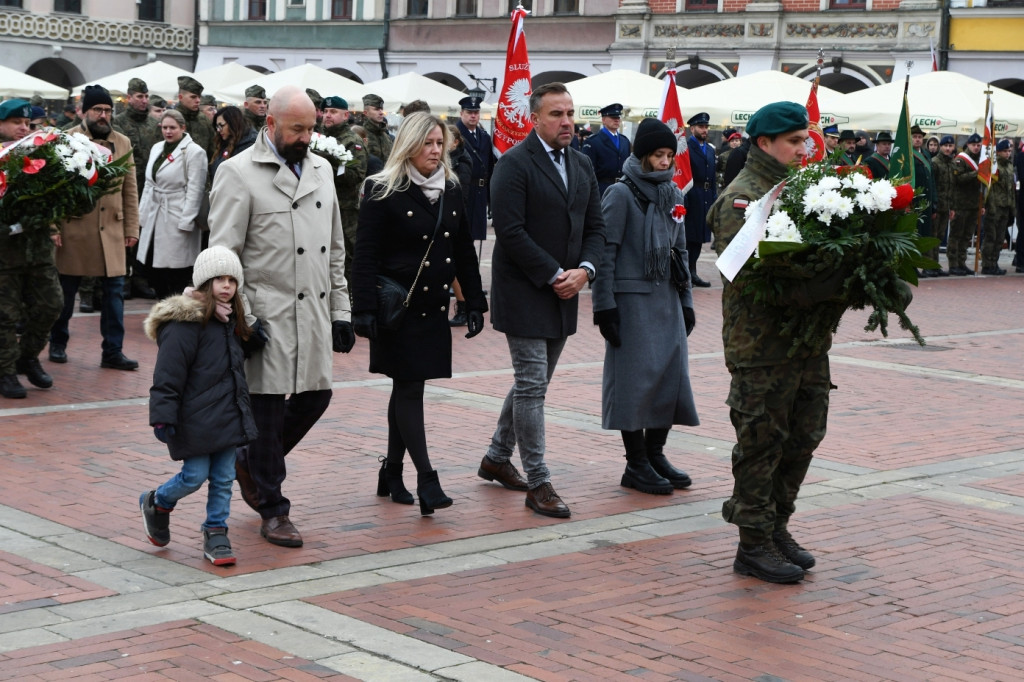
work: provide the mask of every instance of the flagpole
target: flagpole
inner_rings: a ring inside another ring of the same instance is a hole
[[[977,275],[979,268],[981,245],[981,230],[984,206],[987,193],[987,189],[979,188],[979,194],[975,242],[974,274]],[[986,99],[984,126],[987,126],[991,103],[990,96],[993,92],[987,88],[991,85],[989,83],[985,91]],[[994,155],[990,153],[990,164],[994,162]]]

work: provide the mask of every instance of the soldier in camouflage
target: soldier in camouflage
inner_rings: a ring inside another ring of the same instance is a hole
[[[266,119],[268,104],[266,93],[264,88],[257,83],[245,89],[245,100],[243,103],[243,113],[245,117],[250,123],[257,133],[266,125]]]
[[[825,435],[830,386],[828,344],[818,354],[806,348],[789,358],[791,340],[781,334],[781,315],[770,307],[754,303],[753,295],[743,293],[743,272],[732,282],[725,282],[722,298],[725,360],[732,379],[727,401],[738,440],[732,452],[733,494],[723,505],[723,518],[739,527],[739,546],[733,566],[738,573],[777,583],[798,582],[815,563],[814,557],[795,542],[787,529],[796,498],[816,448]],[[809,124],[805,106],[791,102],[779,102],[763,107],[751,117],[747,126],[751,144],[746,165],[709,210],[708,218],[720,254],[743,226],[746,207],[763,196],[803,159]],[[843,273],[824,273],[793,289],[791,299],[780,303],[808,308],[827,303],[843,280]]]
[[[177,108],[186,120],[186,129],[192,139],[204,149],[208,161],[212,156],[214,147],[215,133],[212,123],[200,111],[200,103],[203,90],[203,85],[190,76],[180,76],[177,80],[179,88],[179,102]]]
[[[212,123],[217,110],[217,100],[213,95],[203,94],[200,99],[200,113],[204,116]]]
[[[952,167],[955,149],[955,139],[950,135],[945,135],[940,140],[939,151],[932,159],[933,174],[936,186],[938,214],[933,226],[933,233],[942,243],[946,241],[951,221],[954,215],[952,203],[954,186],[952,180]],[[936,246],[924,255],[938,262],[940,247]],[[939,269],[932,272],[932,276],[948,276],[948,272]]]
[[[953,187],[952,216],[947,248],[947,257],[949,265],[949,274],[959,276],[975,275],[974,271],[966,267],[967,248],[976,232],[979,214],[982,187],[978,179],[978,168],[982,139],[979,134],[972,134],[967,141],[965,151],[956,156],[952,164],[952,183]]]
[[[0,224],[0,396],[11,399],[24,399],[28,394],[16,374],[25,374],[30,383],[40,388],[50,388],[54,381],[42,367],[37,357],[46,344],[50,328],[59,315],[63,304],[63,296],[54,259],[54,239],[57,232],[56,226],[43,224],[29,216],[25,216],[15,225]],[[12,143],[30,134],[31,105],[24,99],[11,99],[0,104],[0,143]],[[25,323],[19,339],[15,330],[19,322]]]
[[[335,174],[335,187],[339,205],[345,241],[345,271],[347,281],[350,276],[353,256],[355,252],[355,240],[358,223],[359,193],[367,174],[368,155],[361,137],[352,130],[350,119],[349,105],[345,99],[339,96],[331,96],[323,99],[323,116],[324,134],[335,139],[351,152],[355,161],[352,165],[340,169],[341,175]]]
[[[999,174],[993,176],[985,207],[985,227],[982,248],[982,274],[991,275],[1006,275],[1006,270],[999,267],[998,262],[1003,243],[1006,239],[1008,227],[1014,223],[1016,210],[1014,171],[1011,161],[1012,147],[1010,140],[1001,140],[996,147],[996,162]]]
[[[383,108],[384,101],[379,95],[369,94],[362,98],[364,107],[364,115],[362,125],[367,130],[367,152],[386,162],[391,152],[393,140],[388,131],[388,126]]]
[[[154,93],[149,96],[149,115],[153,120],[157,122],[158,126],[168,105],[166,100],[159,95]]]

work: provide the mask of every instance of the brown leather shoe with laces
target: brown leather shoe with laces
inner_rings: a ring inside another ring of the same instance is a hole
[[[291,547],[301,547],[303,543],[302,537],[296,527],[293,525],[288,516],[279,516],[268,519],[264,519],[261,526],[261,535],[269,542],[278,546]]]
[[[569,509],[554,490],[551,483],[547,482],[538,487],[530,490],[526,494],[525,505],[537,513],[546,516],[558,518],[568,518],[572,514]]]
[[[478,470],[478,476],[489,481],[496,481],[504,487],[511,490],[528,491],[528,483],[510,461],[498,462],[484,456]]]

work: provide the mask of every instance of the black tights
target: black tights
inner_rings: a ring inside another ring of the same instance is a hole
[[[423,398],[425,381],[401,381],[395,378],[388,408],[388,423],[389,427],[387,460],[390,464],[402,462],[404,451],[408,450],[417,472],[422,473],[432,471],[427,450],[425,435]]]
[[[641,430],[633,431],[621,431],[621,437],[627,453],[634,452],[649,452],[653,449],[659,450],[665,445],[670,429],[657,429],[649,428],[645,431]]]

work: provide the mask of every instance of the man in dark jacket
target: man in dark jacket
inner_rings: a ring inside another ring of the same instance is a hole
[[[243,114],[257,132],[261,130],[266,123],[267,105],[267,96],[264,88],[257,83],[246,88],[245,93],[245,100],[243,103]]]
[[[865,164],[870,169],[873,179],[887,179],[889,172],[889,159],[893,144],[893,139],[890,133],[886,131],[878,132],[875,139],[875,151],[865,160]]]
[[[478,241],[486,239],[487,223],[487,209],[490,179],[494,168],[494,155],[491,136],[479,125],[481,98],[469,96],[460,100],[461,111],[460,120],[455,123],[462,137],[464,149],[472,160],[472,171],[468,185],[463,190],[467,205],[467,213],[472,239]]]
[[[345,267],[346,279],[350,282],[352,261],[355,251],[355,244],[358,222],[359,196],[360,189],[367,175],[367,153],[362,139],[351,128],[349,106],[346,100],[339,96],[330,96],[322,99],[324,135],[334,138],[353,155],[354,164],[339,169],[340,173],[335,175],[335,188],[337,194],[345,240]]]
[[[390,155],[394,140],[388,131],[388,124],[383,107],[383,98],[374,94],[367,94],[362,99],[364,108],[362,125],[367,132],[367,144],[368,152],[386,162]]]
[[[513,490],[527,490],[526,506],[545,516],[569,518],[570,510],[553,489],[545,462],[544,417],[544,396],[567,337],[576,331],[579,292],[594,278],[604,245],[604,224],[597,182],[587,157],[569,148],[573,135],[574,106],[567,88],[559,82],[536,87],[530,98],[531,118],[534,128],[525,140],[504,154],[495,167],[494,182],[502,190],[491,195],[496,241],[492,258],[491,319],[495,329],[506,334],[515,374],[514,384],[504,402],[490,446],[477,474]],[[527,480],[522,477],[510,460],[517,442]]]
[[[918,231],[921,236],[933,236],[935,225],[938,221],[938,205],[937,188],[933,172],[932,161],[924,147],[925,133],[919,126],[915,125],[911,130],[914,162],[915,168],[915,188],[919,196],[918,202],[922,199],[927,200],[927,204],[921,207],[918,216]],[[930,269],[921,271],[921,277],[942,276],[937,271]]]
[[[632,151],[629,139],[619,133],[623,106],[617,102],[600,109],[602,128],[595,134],[588,137],[582,145],[582,152],[590,158],[598,183],[599,191],[602,196],[607,188],[616,182],[621,174],[623,164]]]
[[[965,150],[955,157],[952,164],[951,183],[953,187],[952,216],[947,247],[947,257],[949,265],[949,274],[956,276],[970,276],[975,274],[973,270],[966,267],[967,250],[976,233],[979,217],[982,187],[978,179],[978,169],[982,140],[981,136],[975,132],[967,139]]]
[[[203,89],[203,85],[190,76],[181,76],[177,79],[179,87],[179,100],[177,108],[182,114],[186,122],[186,130],[195,142],[206,151],[207,160],[212,156],[214,145],[214,138],[215,132],[211,122],[200,112],[200,105]]]
[[[707,222],[707,213],[717,197],[717,191],[715,173],[716,162],[714,146],[707,142],[710,119],[709,114],[703,112],[695,115],[687,121],[691,134],[687,140],[693,181],[693,186],[686,195],[684,202],[686,210],[685,223],[687,238],[687,247],[692,285],[698,287],[710,287],[710,283],[697,275],[697,263],[703,243],[711,241],[711,232]]]

